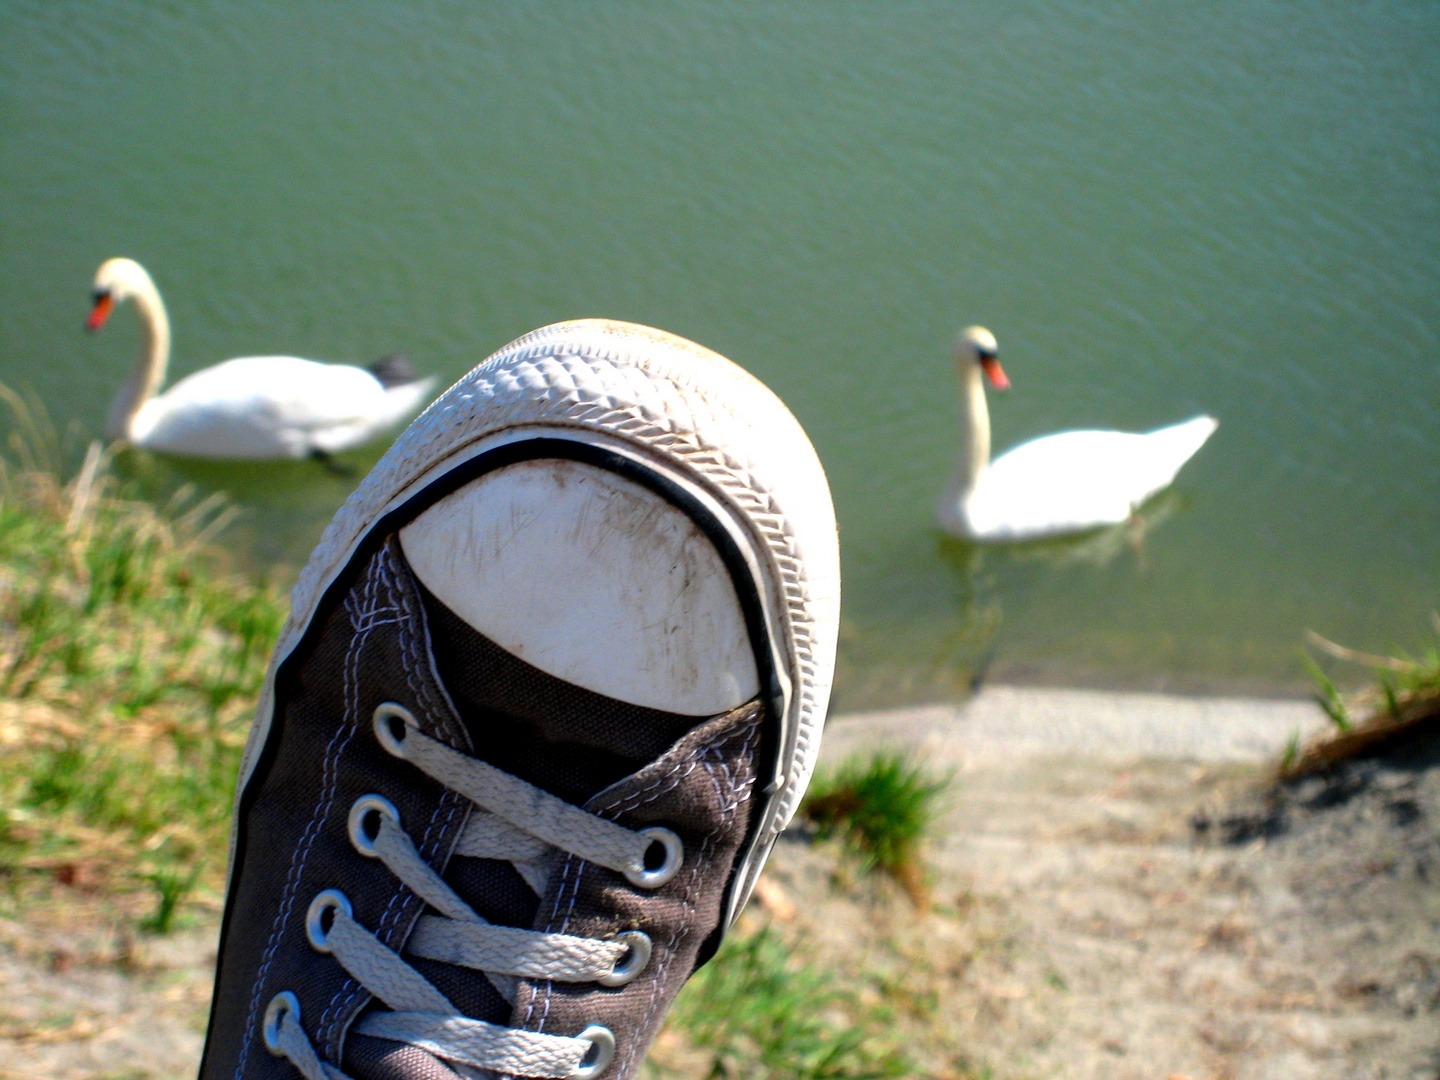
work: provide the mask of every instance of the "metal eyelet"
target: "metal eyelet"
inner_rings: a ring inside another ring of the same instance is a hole
[[[380,828],[378,823],[373,838],[365,829],[365,820],[370,814],[374,813],[388,819],[398,826],[400,822],[399,812],[392,802],[377,794],[370,794],[360,797],[352,806],[348,820],[348,831],[352,844],[360,854],[369,857],[378,857],[378,853],[374,845]]]
[[[306,918],[306,931],[309,942],[316,951],[327,954],[332,951],[328,941],[328,931],[322,922],[327,911],[336,910],[342,912],[347,917],[353,917],[353,909],[347,897],[340,890],[328,889],[316,895],[309,906]]]
[[[273,1056],[283,1056],[284,1052],[280,1044],[280,1024],[287,1013],[292,1014],[298,1024],[300,1017],[300,1007],[297,996],[288,990],[277,994],[270,1002],[264,1015],[263,1026],[263,1036],[266,1047]]]
[[[404,757],[404,743],[410,729],[418,729],[419,723],[409,710],[395,702],[385,702],[378,706],[373,713],[373,726],[376,737],[385,750],[396,757]],[[401,734],[397,735],[390,722],[396,719],[402,720]]]
[[[616,1045],[614,1036],[608,1028],[598,1025],[591,1025],[579,1034],[576,1038],[589,1040],[592,1046],[579,1065],[569,1076],[569,1080],[593,1080],[601,1075],[611,1063],[615,1053]]]
[[[640,931],[626,931],[617,935],[614,940],[627,945],[627,951],[621,955],[610,973],[596,980],[601,986],[614,987],[626,985],[642,972],[648,964],[653,950],[652,941],[648,935]]]
[[[674,877],[681,867],[684,855],[683,845],[677,834],[667,828],[654,826],[639,830],[640,835],[648,837],[655,843],[661,844],[664,849],[664,860],[660,866],[654,869],[643,868],[637,871],[626,871],[624,876],[633,884],[642,888],[651,889],[657,888],[667,883]]]

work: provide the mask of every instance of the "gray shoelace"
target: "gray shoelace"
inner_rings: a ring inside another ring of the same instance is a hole
[[[374,712],[374,734],[387,751],[469,799],[475,806],[454,848],[456,854],[510,861],[535,894],[542,896],[558,851],[619,872],[638,888],[655,889],[675,876],[684,855],[678,836],[666,828],[631,830],[591,814],[501,770],[424,735],[411,712],[389,702]],[[524,1031],[465,1017],[431,982],[354,919],[349,899],[333,888],[315,896],[307,914],[307,937],[316,951],[332,955],[355,980],[392,1011],[367,1013],[352,1028],[352,1032],[413,1045],[454,1064],[522,1077],[591,1079],[602,1075],[615,1054],[614,1036],[605,1028],[594,1024],[575,1038]],[[352,842],[362,854],[380,859],[393,874],[440,915],[421,915],[405,946],[409,954],[481,971],[507,1001],[515,1002],[517,977],[621,986],[643,971],[652,951],[649,937],[634,930],[603,940],[492,925],[477,914],[421,857],[391,802],[378,795],[366,795],[353,804],[348,825]],[[288,991],[274,996],[265,1015],[264,1038],[272,1053],[287,1057],[307,1080],[350,1080],[337,1068],[320,1060],[302,1026],[298,998]],[[646,866],[657,845],[664,855],[658,867]]]

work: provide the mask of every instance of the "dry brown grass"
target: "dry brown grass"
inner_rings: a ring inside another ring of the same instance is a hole
[[[1333,728],[1302,746],[1297,744],[1281,763],[1279,774],[1282,781],[1292,781],[1327,771],[1340,763],[1383,753],[1405,741],[1420,737],[1440,737],[1440,646],[1418,656],[1382,656],[1349,649],[1310,631],[1307,635],[1310,644],[1338,660],[1359,665],[1377,673],[1377,680],[1358,694],[1346,698],[1317,666],[1311,665],[1319,687],[1317,700],[1332,720]],[[1440,635],[1440,618],[1436,618],[1436,631]]]
[[[117,893],[149,891],[155,900],[147,924],[166,930],[193,887],[217,887],[224,872],[230,798],[244,733],[285,608],[280,589],[233,572],[212,541],[235,514],[221,497],[199,500],[183,491],[161,509],[130,496],[114,471],[110,452],[94,442],[72,476],[61,478],[59,442],[36,406],[0,386],[13,423],[0,463],[0,877],[16,895],[39,878]]]

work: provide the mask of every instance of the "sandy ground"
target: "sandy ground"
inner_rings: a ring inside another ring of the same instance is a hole
[[[926,1062],[939,1076],[967,1061],[980,1076],[1021,1077],[1283,1080],[1440,1077],[1440,750],[1413,751],[1299,786],[1278,799],[1267,795],[1268,768],[1295,732],[1313,732],[1325,722],[1310,704],[993,688],[963,709],[931,709],[838,719],[826,733],[830,760],[872,745],[904,746],[956,777],[945,827],[932,853],[938,914],[896,922],[877,917],[872,904],[825,889],[813,848],[785,843],[771,866],[820,942],[816,956],[862,952],[860,967],[893,964],[939,998],[926,1027],[952,1035]]]
[[[1295,733],[1317,730],[1323,719],[1306,703],[993,687],[967,705],[835,718],[827,730],[824,761],[877,745],[904,746],[955,777],[944,825],[932,847],[935,909],[918,914],[893,889],[848,879],[834,852],[790,833],[777,848],[769,877],[797,908],[786,922],[812,963],[880,974],[922,1063],[931,1076],[1163,1080],[1357,1078],[1438,1080],[1440,1058],[1440,753],[1370,763],[1271,799],[1261,795],[1266,768]],[[192,928],[160,941],[121,936],[101,901],[66,892],[59,902],[0,924],[0,1077],[172,1077],[193,1073],[202,1035],[213,959],[214,913],[199,913]]]
[[[211,993],[218,919],[213,912],[191,917],[192,925],[163,938],[135,937],[118,930],[114,912],[98,897],[56,896],[55,902],[27,908],[23,920],[0,920],[0,1077],[11,1080],[48,1078],[126,1080],[193,1076],[197,1069]]]

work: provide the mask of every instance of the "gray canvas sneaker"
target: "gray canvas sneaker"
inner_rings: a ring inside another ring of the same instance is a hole
[[[519,339],[470,372],[412,424],[338,512],[300,578],[242,763],[215,993],[201,1077],[384,1080],[634,1076],[675,994],[745,904],[775,837],[792,816],[811,774],[834,666],[839,572],[834,518],[824,474],[798,422],[764,386],[724,358],[678,337],[631,324],[593,320],[553,325]]]

